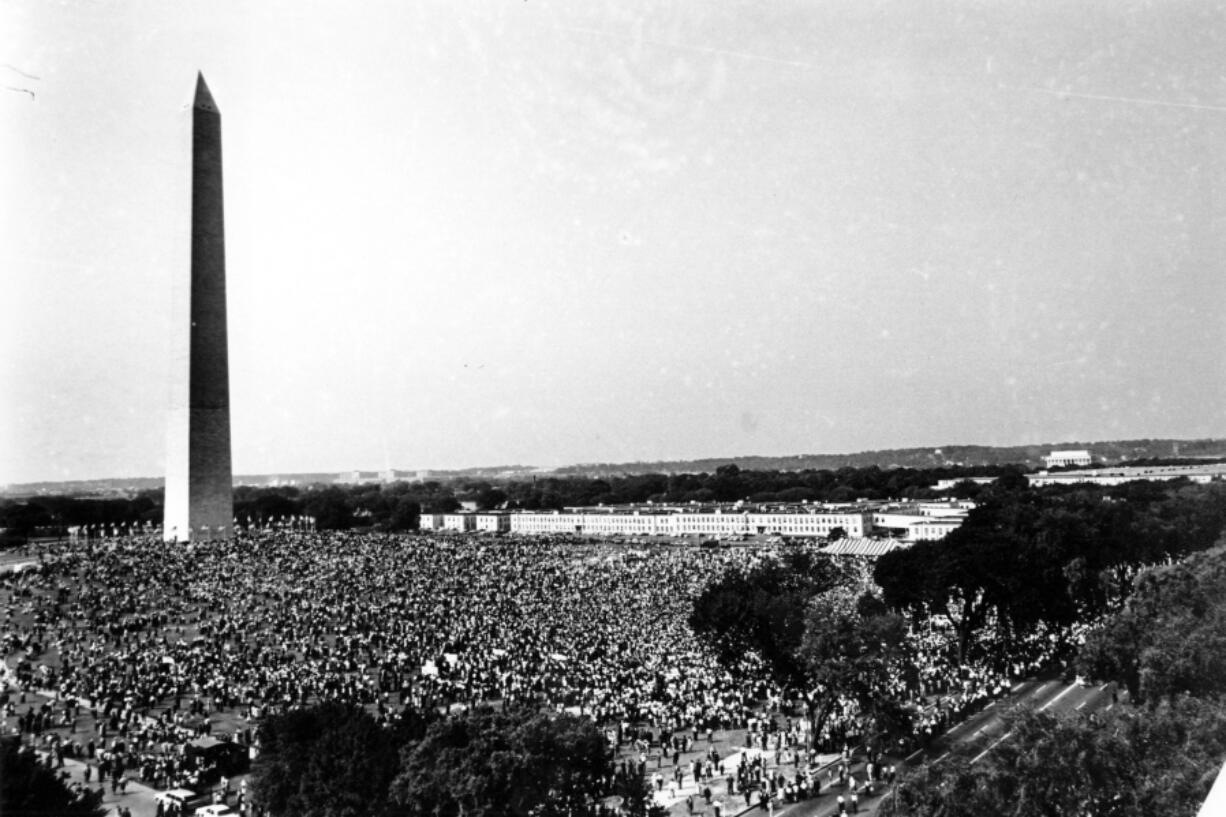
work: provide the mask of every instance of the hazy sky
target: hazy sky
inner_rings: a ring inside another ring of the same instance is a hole
[[[170,285],[188,272],[177,239],[186,227],[187,104],[201,69],[223,114],[234,466],[237,473],[589,462],[750,454],[829,453],[898,446],[1226,435],[1226,18],[1218,2],[542,2],[61,2],[5,0],[0,18],[0,482],[164,474]]]

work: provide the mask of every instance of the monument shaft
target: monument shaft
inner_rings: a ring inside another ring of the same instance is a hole
[[[171,542],[223,537],[232,533],[233,511],[230,430],[221,137],[220,114],[203,79],[199,75],[191,115],[192,167],[191,172],[190,287],[176,287],[175,299],[173,361],[165,503],[164,539]]]

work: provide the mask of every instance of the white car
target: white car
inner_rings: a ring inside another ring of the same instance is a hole
[[[236,813],[231,810],[226,804],[210,804],[196,809],[194,813],[197,817],[237,817]]]

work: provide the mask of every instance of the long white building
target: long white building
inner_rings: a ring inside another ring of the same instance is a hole
[[[940,539],[958,527],[975,503],[964,501],[915,503],[863,503],[851,506],[822,505],[805,503],[747,506],[742,503],[707,505],[629,505],[625,506],[569,508],[559,511],[479,511],[421,515],[421,530],[507,532],[519,534],[571,534],[597,536],[734,538],[759,535],[823,539],[839,533],[852,539],[887,535],[905,542]]]
[[[1166,481],[1185,478],[1195,483],[1203,484],[1226,479],[1226,463],[1207,463],[1203,464],[1163,466],[1125,466],[1079,471],[1070,471],[1051,473],[1044,471],[1026,476],[1031,487],[1063,484],[1093,484],[1111,486],[1141,480]]]

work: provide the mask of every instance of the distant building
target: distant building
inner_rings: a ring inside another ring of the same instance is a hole
[[[937,517],[915,522],[908,526],[903,539],[908,542],[927,541],[939,541],[944,539],[947,535],[961,526],[963,519],[959,517]]]
[[[850,539],[884,534],[911,541],[942,538],[948,531],[956,529],[974,503],[949,501],[887,505],[882,503],[852,507],[796,503],[756,506],[740,504],[686,505],[671,506],[639,505],[587,508],[568,508],[563,511],[515,512],[510,515],[510,532],[524,534],[564,533],[601,536],[690,536],[723,538],[757,536],[824,539],[840,533]]]
[[[508,512],[496,511],[486,511],[473,514],[475,530],[481,532],[501,533],[510,531],[510,524],[511,516]]]
[[[461,509],[449,514],[421,513],[419,525],[421,531],[500,532],[528,535],[563,534],[603,537],[695,537],[728,539],[755,536],[773,536],[821,540],[836,536],[859,539],[871,536],[890,537],[902,543],[940,539],[959,526],[976,503],[960,500],[898,503],[874,502],[851,506],[793,503],[748,506],[743,503],[726,503],[675,505],[634,504],[590,507],[569,507],[563,510],[513,511]]]
[[[510,528],[511,533],[535,534],[576,533],[582,526],[582,519],[576,520],[576,515],[571,513],[564,514],[555,510],[553,511],[521,512],[511,515]]]
[[[747,520],[752,533],[803,537],[826,538],[840,528],[846,537],[858,538],[866,536],[872,529],[872,515],[866,512],[830,512],[819,509],[801,508],[797,509],[779,509],[766,513],[747,513]]]
[[[1042,458],[1048,468],[1073,466],[1078,467],[1084,467],[1092,464],[1092,456],[1088,450],[1067,450],[1065,451],[1055,451]]]
[[[472,532],[510,532],[512,514],[504,511],[483,511],[459,510],[448,514],[422,513],[419,518],[419,530],[432,532],[437,531]]]
[[[1127,466],[1079,471],[1049,473],[1045,471],[1027,476],[1029,485],[1033,487],[1061,484],[1093,484],[1109,486],[1144,480],[1157,481],[1168,481],[1183,478],[1195,483],[1204,483],[1226,480],[1226,463],[1208,463],[1204,464],[1169,466]]]
[[[885,534],[908,543],[919,541],[935,541],[943,539],[952,531],[960,527],[965,517],[975,506],[975,502],[952,500],[946,501],[903,503],[884,506],[872,512],[871,517],[872,531],[877,534]]]
[[[964,478],[938,480],[933,489],[937,491],[946,491],[951,489],[961,483],[968,482],[977,485],[989,485],[996,481],[996,477],[962,477]]]
[[[466,532],[474,531],[476,527],[475,515],[470,512],[459,512],[453,513],[443,514],[442,529],[451,531]]]
[[[380,481],[380,476],[378,472],[369,472],[356,470],[354,471],[342,472],[335,477],[334,481],[339,484],[365,484],[376,483]]]

